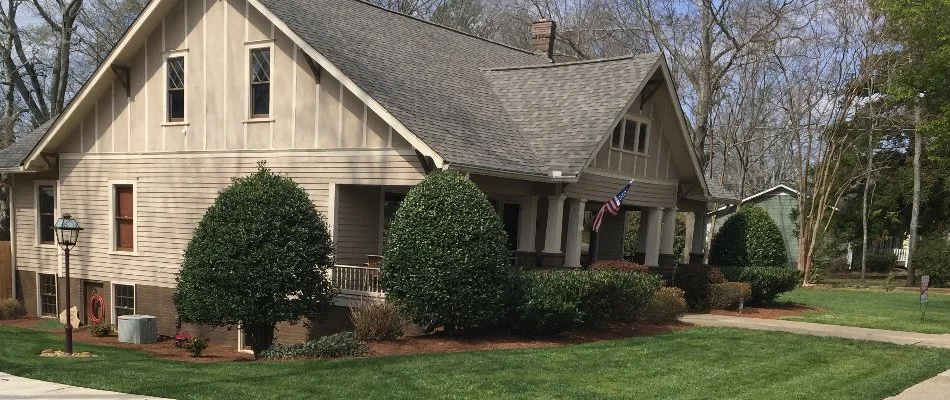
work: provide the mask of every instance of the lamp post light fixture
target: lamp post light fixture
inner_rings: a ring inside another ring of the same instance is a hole
[[[66,213],[54,223],[54,228],[59,246],[64,250],[65,260],[65,282],[66,302],[65,351],[68,355],[73,353],[72,338],[72,332],[73,328],[71,319],[70,288],[70,250],[74,248],[78,241],[79,234],[82,229],[79,224],[70,214]]]

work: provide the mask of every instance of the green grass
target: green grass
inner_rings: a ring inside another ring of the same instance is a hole
[[[791,320],[871,328],[927,333],[950,334],[950,295],[930,294],[925,318],[921,323],[921,311],[918,292],[891,292],[864,290],[799,289],[781,296],[777,301],[797,303],[826,310],[819,313],[807,313],[799,316],[784,318]]]
[[[327,361],[252,362],[198,364],[156,359],[140,352],[78,344],[77,351],[91,351],[101,356],[93,359],[46,359],[35,356],[45,348],[59,347],[61,340],[53,334],[0,326],[0,371],[26,377],[109,390],[182,399],[222,398],[283,399],[344,398],[395,399],[436,398],[512,398],[516,399],[557,398],[660,398],[697,399],[720,398],[757,399],[866,399],[888,397],[950,368],[950,350],[943,350],[769,332],[719,328],[699,328],[656,336],[567,347]]]

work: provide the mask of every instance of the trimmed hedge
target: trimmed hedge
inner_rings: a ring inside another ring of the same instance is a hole
[[[431,329],[441,326],[448,330],[491,327],[504,318],[514,270],[510,263],[507,246],[507,237],[499,217],[485,195],[476,185],[459,173],[449,171],[430,175],[410,190],[396,213],[390,230],[380,277],[388,299],[398,305],[403,314],[414,322]]]
[[[800,271],[783,266],[776,267],[750,267],[742,270],[738,280],[744,282],[751,284],[751,296],[746,303],[756,305],[770,303],[781,294],[793,290],[798,287],[801,280]]]
[[[711,285],[709,297],[710,306],[714,309],[724,309],[737,308],[742,301],[750,299],[752,295],[752,287],[750,283],[746,282],[724,282]]]
[[[363,356],[369,353],[370,349],[366,343],[358,339],[354,332],[344,332],[326,336],[304,343],[289,345],[276,345],[265,351],[261,354],[261,358],[278,359],[324,358],[354,357]]]
[[[397,306],[390,302],[369,302],[350,308],[350,319],[354,326],[355,333],[359,339],[370,341],[385,341],[397,339],[403,335],[405,323],[404,319],[400,313]]]
[[[649,273],[650,269],[647,267],[633,262],[622,260],[601,260],[593,263],[589,268],[591,270],[630,272]]]
[[[553,335],[579,326],[600,327],[613,322],[635,319],[636,312],[647,305],[661,285],[659,277],[654,275],[613,271],[591,271],[554,270],[523,273],[510,326],[519,333],[530,336]]]
[[[6,320],[19,318],[23,317],[27,314],[25,306],[17,299],[9,298],[7,299],[0,299],[0,320]]]
[[[685,292],[685,299],[690,309],[695,310],[704,310],[709,308],[709,293],[711,285],[725,282],[725,278],[719,269],[706,264],[692,264],[690,265],[680,266],[676,271],[672,281],[672,286],[679,288]]]
[[[638,313],[639,319],[655,323],[660,322],[674,322],[689,308],[684,297],[684,293],[681,289],[673,287],[664,287],[659,289],[649,303]]]
[[[712,241],[710,252],[710,264],[718,266],[726,266],[742,269],[750,266],[769,265],[779,266],[788,264],[788,256],[782,233],[774,221],[765,210],[757,206],[746,205],[739,208],[736,213],[727,219]]]

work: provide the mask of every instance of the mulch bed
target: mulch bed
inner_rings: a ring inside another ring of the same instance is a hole
[[[678,322],[665,324],[616,324],[604,329],[596,330],[581,330],[569,332],[556,337],[539,339],[526,339],[509,333],[499,332],[482,333],[478,335],[451,334],[440,332],[427,335],[405,338],[391,342],[370,343],[371,350],[370,357],[381,357],[397,355],[425,354],[470,351],[554,347],[654,335],[687,329],[693,325]],[[160,338],[159,343],[142,345],[119,343],[117,337],[93,337],[85,326],[74,331],[74,341],[78,343],[86,343],[126,349],[141,350],[160,358],[190,362],[228,362],[253,360],[253,355],[236,351],[233,347],[222,345],[210,345],[199,358],[191,357],[187,350],[175,348],[173,338]],[[0,324],[35,330],[37,325],[43,320],[35,319],[6,320]],[[62,334],[60,330],[43,330],[49,332]]]
[[[753,307],[746,307],[741,313],[737,310],[713,310],[710,314],[719,315],[766,319],[778,319],[786,317],[795,316],[810,312],[821,312],[825,310],[819,308],[809,307],[793,304],[787,305],[775,305],[767,308]]]
[[[221,345],[211,345],[203,352],[201,357],[191,357],[189,350],[177,348],[173,339],[166,337],[160,337],[158,342],[153,344],[133,344],[119,343],[117,336],[95,337],[89,331],[88,327],[81,327],[73,331],[73,339],[75,343],[83,343],[100,345],[118,348],[137,350],[146,352],[156,357],[180,361],[203,363],[213,362],[252,361],[254,355],[236,351],[233,346]],[[19,319],[0,322],[0,325],[5,325],[65,335],[61,329],[53,330],[37,329],[36,325],[44,321],[40,319]]]
[[[653,335],[688,329],[692,324],[677,322],[665,324],[616,324],[601,330],[582,330],[569,332],[552,338],[526,339],[506,332],[483,333],[476,336],[470,336],[437,332],[429,335],[406,338],[391,342],[370,343],[371,350],[370,357],[380,357],[400,355],[459,352],[468,351],[556,347],[570,345]]]

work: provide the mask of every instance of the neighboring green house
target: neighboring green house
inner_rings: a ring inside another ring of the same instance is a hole
[[[789,265],[795,267],[797,263],[799,245],[792,213],[797,204],[797,199],[799,192],[785,185],[780,185],[743,199],[741,204],[751,204],[761,207],[767,211],[782,232],[789,259]],[[717,233],[726,220],[735,213],[737,205],[732,205],[718,209],[712,213],[716,216],[715,231]]]

